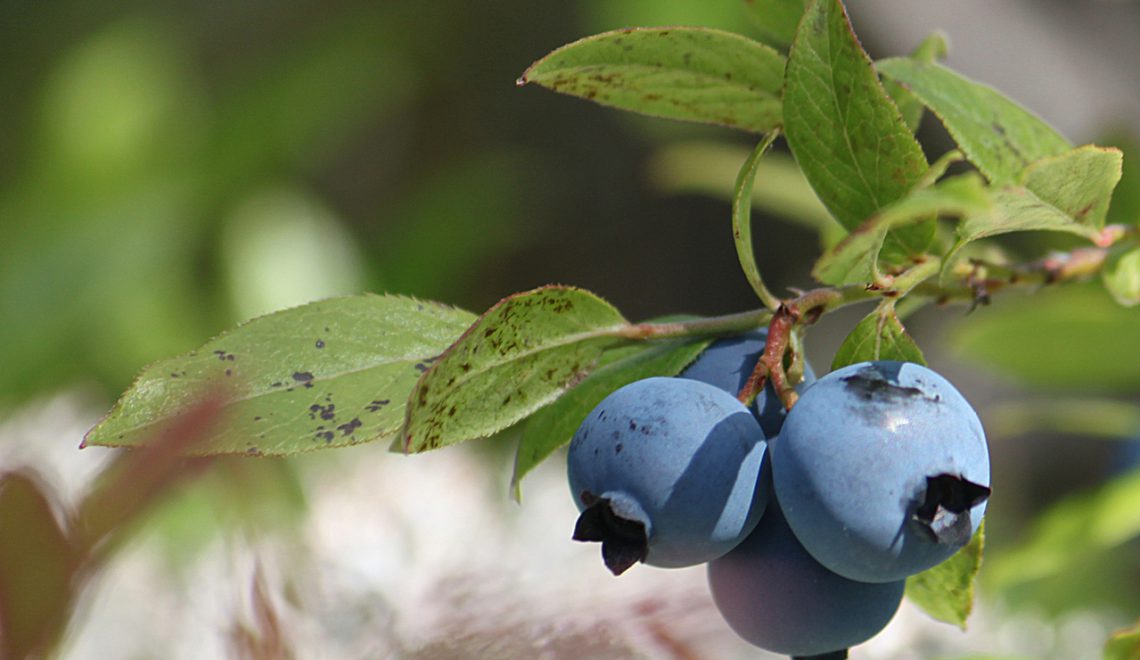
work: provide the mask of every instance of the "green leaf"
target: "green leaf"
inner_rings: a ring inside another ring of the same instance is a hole
[[[762,134],[781,124],[781,92],[785,59],[774,49],[736,34],[708,28],[672,27],[664,28],[636,28],[609,32],[579,40],[556,50],[534,63],[519,79],[519,85],[534,83],[554,91],[591,100],[600,104],[657,117],[715,124]]]
[[[571,287],[549,286],[509,296],[492,307],[465,332],[422,377],[409,398],[404,428],[395,446],[407,453],[425,451],[489,435],[515,423],[558,398],[592,371],[605,349],[621,341],[621,333],[629,324],[613,306],[590,292]]]
[[[1103,283],[1116,302],[1123,306],[1129,307],[1140,304],[1140,246],[1124,252],[1111,255],[1106,264],[1102,274]]]
[[[1029,297],[1003,297],[992,306],[971,316],[968,323],[959,323],[950,335],[951,346],[961,358],[987,370],[1001,372],[1030,384],[1082,390],[1086,393],[1114,391],[1132,395],[1140,388],[1140,341],[1140,314],[1117,305],[1099,285],[1067,285],[1062,288],[1042,290]]]
[[[225,407],[225,422],[215,436],[193,448],[193,453],[210,454],[260,453],[278,455],[368,442],[397,433],[404,419],[404,401],[431,359],[445,350],[475,318],[471,313],[438,304],[397,296],[362,295],[325,300],[259,317],[223,334],[189,354],[158,362],[146,368],[105,419],[86,435],[85,445],[133,446],[145,443],[170,420],[194,405],[209,389],[219,389],[230,398]]]
[[[813,0],[806,12],[787,60],[784,106],[786,140],[805,175],[822,202],[845,228],[852,231],[874,213],[903,196],[917,183],[928,167],[924,154],[880,82],[869,58],[854,35],[840,0]],[[933,236],[933,223],[921,223],[893,232],[888,242],[893,254],[919,254],[927,248]]]
[[[988,211],[967,216],[956,226],[957,240],[944,257],[941,279],[944,283],[948,280],[959,253],[967,244],[980,239],[1008,233],[1037,230],[1063,232],[1077,235],[1092,241],[1097,239],[1098,231],[1079,222],[1071,216],[1045,201],[1026,188],[1010,186],[991,190],[992,205]]]
[[[993,183],[1007,183],[1017,180],[1023,169],[1039,159],[1060,154],[1071,148],[1070,144],[1046,123],[992,88],[972,81],[937,63],[907,58],[891,58],[877,63],[878,71],[886,77],[903,85],[935,113],[967,157]]]
[[[1078,224],[1097,229],[1103,228],[1113,190],[1121,178],[1123,155],[1120,150],[1087,145],[1066,152],[1060,155],[1044,158],[1029,165],[1022,174],[1021,183],[1044,201],[1069,216]]]
[[[968,544],[945,562],[916,575],[907,578],[905,592],[907,599],[935,619],[956,625],[964,630],[973,605],[975,580],[981,566],[985,540],[985,520]]]
[[[698,356],[713,340],[693,341],[677,340],[659,344],[638,345],[606,352],[606,362],[569,392],[550,405],[540,410],[528,419],[517,450],[512,486],[515,498],[519,498],[521,480],[531,470],[559,448],[569,442],[586,415],[614,390],[635,381],[654,376],[673,376],[680,372]]]
[[[1140,470],[1133,470],[1094,491],[1070,496],[1053,505],[1036,518],[1024,542],[993,557],[987,569],[987,583],[1001,589],[1067,572],[1095,560],[1098,554],[1140,536]]]
[[[925,359],[920,349],[904,328],[897,314],[892,301],[888,301],[860,321],[839,347],[833,359],[831,367],[832,371],[848,365],[866,361],[881,360],[891,360],[915,363],[925,365]]]
[[[786,46],[792,43],[799,22],[804,12],[805,0],[744,0],[746,13],[763,36],[766,42],[779,46]]]
[[[908,90],[900,84],[892,80],[884,81],[884,87],[899,108],[901,114],[908,128],[912,133],[917,131],[922,119],[924,108],[923,103]],[[925,38],[910,55],[911,59],[922,62],[929,63],[945,58],[949,51],[949,47],[946,36],[942,33],[936,31]]]
[[[879,278],[879,258],[888,232],[908,224],[924,222],[932,216],[967,216],[984,213],[991,207],[984,183],[978,175],[969,173],[945,180],[931,187],[915,189],[907,195],[878,211],[830,250],[822,255],[813,268],[812,275],[823,284],[838,285],[873,281]]]
[[[1103,660],[1135,660],[1140,657],[1140,623],[1127,629],[1118,631],[1109,639],[1105,646],[1103,656]]]

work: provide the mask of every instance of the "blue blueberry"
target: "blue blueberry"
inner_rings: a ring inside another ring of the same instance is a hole
[[[745,334],[718,340],[710,345],[698,358],[681,373],[680,377],[698,380],[715,386],[735,396],[740,392],[751,375],[765,347],[768,329],[762,328]],[[785,407],[769,383],[754,402],[753,409],[767,437],[772,437],[779,433],[786,413]],[[815,379],[815,374],[805,360],[804,379],[796,388],[800,392]]]
[[[781,513],[778,499],[771,501],[757,528],[735,549],[708,564],[708,580],[715,604],[728,625],[745,640],[768,651],[796,656],[815,656],[844,650],[869,639],[885,627],[897,610],[904,592],[905,580],[880,583],[855,582],[829,571],[812,558],[797,540]]]
[[[601,542],[604,563],[616,576],[638,561],[661,567],[684,567],[706,562],[728,552],[754,528],[767,503],[766,439],[755,417],[735,397],[709,384],[687,379],[655,377],[631,383],[610,394],[587,417],[570,442],[567,472],[572,494],[581,512],[574,534],[574,540]]]
[[[770,441],[774,488],[790,526],[807,551],[827,568],[850,579],[867,582],[892,582],[939,564],[967,543],[981,522],[989,493],[990,475],[988,451],[983,429],[973,409],[950,383],[931,370],[917,364],[884,361],[853,364],[821,377],[806,389],[786,419],[780,435]]]

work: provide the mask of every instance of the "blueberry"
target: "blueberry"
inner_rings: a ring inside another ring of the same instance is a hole
[[[812,558],[797,540],[784,519],[777,501],[773,499],[755,530],[735,549],[708,564],[708,580],[715,604],[729,626],[746,641],[769,651],[796,656],[813,656],[845,650],[874,636],[893,618],[903,596],[905,580],[881,583],[855,582],[829,571]]]
[[[754,528],[767,503],[766,439],[755,417],[735,397],[709,384],[687,379],[655,377],[631,383],[610,394],[587,417],[571,440],[568,458],[568,475],[572,494],[581,512],[574,534],[575,540],[602,542],[603,561],[616,576],[638,561],[661,567],[684,567],[706,562],[728,552]]]
[[[935,372],[917,364],[883,361],[850,365],[826,375],[807,388],[788,415],[780,435],[770,442],[774,488],[790,526],[807,551],[827,568],[850,579],[868,582],[891,582],[939,564],[968,542],[983,517],[990,484],[989,456],[983,429],[973,409],[951,384]]]
[[[710,345],[698,358],[681,373],[680,377],[701,381],[715,386],[735,396],[740,392],[751,375],[766,345],[767,329],[763,328],[745,334],[718,340]],[[761,426],[767,437],[773,437],[780,431],[786,412],[782,402],[769,383],[756,399],[753,407]],[[805,360],[804,378],[797,388],[800,392],[815,379],[814,373]]]

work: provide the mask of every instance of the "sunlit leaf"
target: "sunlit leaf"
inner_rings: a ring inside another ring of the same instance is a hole
[[[589,292],[571,287],[549,286],[506,297],[480,317],[423,375],[409,398],[405,426],[393,447],[406,452],[419,452],[489,435],[522,419],[551,402],[593,370],[604,349],[618,342],[621,330],[629,326],[620,313],[607,302]]]
[[[812,274],[816,279],[826,284],[836,285],[871,281],[877,277],[879,257],[889,231],[911,223],[922,222],[933,216],[969,216],[973,214],[984,214],[991,205],[982,179],[974,173],[951,178],[931,187],[917,189],[877,212],[816,261]]]
[[[785,93],[785,134],[794,156],[819,197],[843,226],[852,231],[877,211],[905,195],[928,169],[924,154],[880,82],[870,60],[853,33],[844,8],[838,0],[815,0],[809,5],[789,54]],[[922,253],[933,238],[933,223],[920,223],[892,232],[888,244],[895,256]]]
[[[444,351],[475,318],[471,313],[442,305],[398,296],[363,295],[326,300],[260,317],[225,333],[187,355],[164,360],[147,367],[106,418],[87,434],[86,445],[129,446],[144,443],[156,430],[198,400],[208,387],[223,387],[231,396],[225,408],[226,424],[212,437],[192,450],[200,454],[240,453],[283,454],[368,442],[394,434],[404,421],[404,402],[431,360]]]
[[[991,190],[992,204],[988,211],[968,215],[956,226],[957,240],[945,256],[942,274],[943,281],[947,280],[960,252],[967,244],[980,239],[1004,234],[1026,231],[1053,231],[1073,234],[1095,241],[1099,232],[1079,222],[1071,216],[1048,203],[1026,188],[1013,186]]]
[[[887,78],[902,84],[937,115],[968,159],[994,183],[1014,182],[1027,166],[1042,158],[1058,155],[1070,149],[1069,143],[1043,121],[992,88],[970,80],[938,63],[906,58],[891,58],[877,63],[878,71]]]
[[[766,132],[781,123],[780,91],[783,83],[784,57],[769,47],[736,34],[708,28],[668,27],[664,28],[635,28],[609,32],[579,40],[556,50],[534,63],[519,79],[519,84],[534,83],[560,93],[584,98],[604,105],[658,117],[715,124],[759,133]]]
[[[965,628],[973,606],[975,581],[981,566],[985,540],[985,520],[968,544],[943,563],[907,579],[905,592],[906,598],[933,618]]]
[[[1044,158],[1027,166],[1021,177],[1022,184],[1044,201],[1070,217],[1078,224],[1097,229],[1103,227],[1113,190],[1121,177],[1123,156],[1119,149],[1087,145],[1056,156]]]
[[[512,486],[516,499],[519,495],[520,482],[527,473],[560,447],[568,443],[586,415],[610,393],[622,386],[652,376],[674,376],[696,358],[712,340],[693,341],[671,341],[660,344],[639,345],[620,349],[621,357],[605,363],[569,392],[550,405],[540,410],[527,420],[517,451]]]

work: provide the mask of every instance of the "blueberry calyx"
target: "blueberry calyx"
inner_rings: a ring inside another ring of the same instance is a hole
[[[922,502],[913,513],[912,519],[923,532],[934,542],[960,544],[967,542],[971,527],[969,513],[972,508],[986,500],[991,494],[991,488],[970,481],[960,476],[949,474],[940,474],[926,477],[927,487]]]
[[[597,496],[588,491],[582,491],[581,500],[587,506],[578,517],[572,539],[585,542],[601,542],[603,561],[606,566],[615,576],[620,575],[636,563],[645,561],[648,553],[648,537],[645,523],[620,516],[615,511],[610,498]]]

